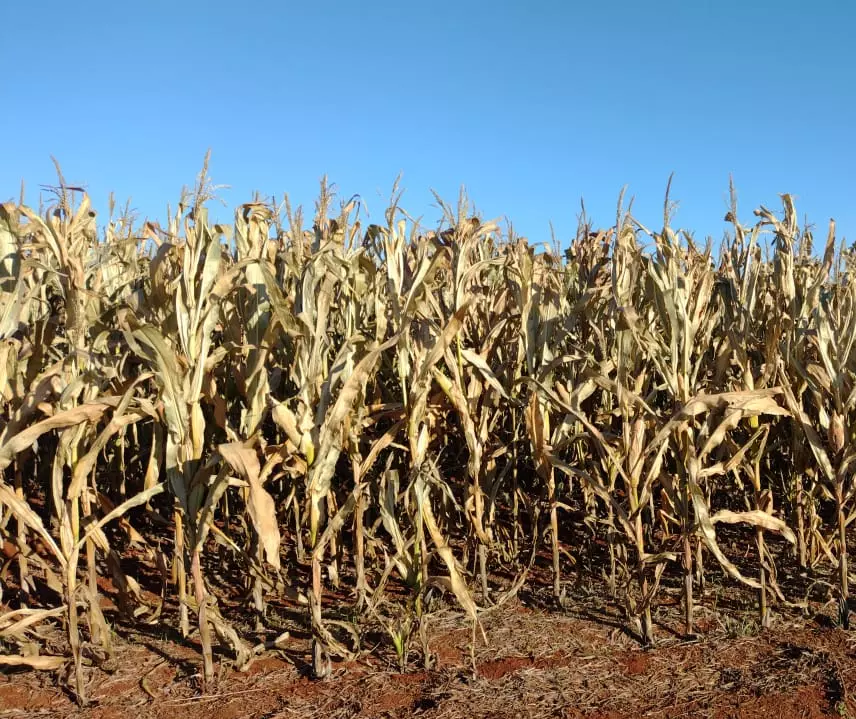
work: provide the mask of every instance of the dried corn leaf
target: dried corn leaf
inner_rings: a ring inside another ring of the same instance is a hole
[[[267,560],[275,569],[280,569],[280,557],[279,553],[280,537],[274,500],[262,485],[259,477],[261,469],[255,449],[239,443],[219,444],[218,451],[223,458],[249,485],[249,512],[254,526],[264,549]]]

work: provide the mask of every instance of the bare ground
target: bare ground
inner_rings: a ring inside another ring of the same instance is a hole
[[[91,706],[81,710],[63,688],[63,676],[22,671],[0,674],[0,717],[70,717],[106,719],[130,716],[136,719],[213,719],[313,717],[478,717],[623,719],[633,717],[772,717],[783,719],[856,716],[856,637],[819,619],[779,614],[772,629],[759,633],[748,616],[740,623],[723,625],[712,612],[700,611],[701,636],[688,642],[675,630],[678,611],[659,613],[658,648],[645,651],[606,615],[584,615],[570,606],[560,609],[534,608],[523,599],[486,614],[483,621],[488,643],[479,636],[473,646],[471,629],[461,615],[445,609],[431,615],[428,627],[429,669],[425,669],[421,651],[412,653],[409,673],[398,673],[390,653],[373,646],[372,658],[334,665],[332,676],[323,682],[309,679],[309,643],[298,633],[279,650],[262,656],[245,673],[231,670],[227,656],[219,656],[219,676],[213,687],[199,688],[199,647],[162,631],[149,634],[117,628],[115,661],[87,671]]]

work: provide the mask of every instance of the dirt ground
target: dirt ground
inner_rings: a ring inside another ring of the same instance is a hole
[[[479,636],[472,645],[472,629],[459,614],[444,610],[432,615],[427,629],[430,668],[426,670],[419,652],[413,653],[408,674],[398,673],[393,658],[373,648],[372,658],[333,666],[332,677],[320,682],[309,678],[309,643],[297,634],[278,651],[260,656],[245,673],[232,670],[226,655],[218,655],[219,676],[214,686],[199,687],[199,647],[164,633],[117,630],[115,662],[89,670],[88,689],[93,703],[85,709],[77,708],[57,674],[17,671],[0,674],[0,718],[51,717],[162,719],[273,719],[325,717],[478,717],[623,719],[632,717],[807,718],[856,716],[856,638],[822,620],[778,615],[771,629],[761,632],[749,621],[724,625],[712,614],[699,613],[700,637],[689,642],[676,632],[678,613],[658,615],[658,647],[645,651],[606,615],[585,615],[570,608],[534,608],[521,599],[486,614],[482,620],[488,643]]]

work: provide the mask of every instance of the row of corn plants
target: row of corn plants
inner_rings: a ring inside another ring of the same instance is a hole
[[[856,515],[851,477],[856,456],[856,273],[851,250],[837,244],[833,222],[821,255],[787,194],[778,213],[762,207],[743,225],[733,192],[725,236],[716,247],[672,226],[668,194],[659,230],[640,224],[620,198],[614,223],[600,231],[584,216],[566,251],[540,247],[474,215],[464,195],[430,231],[401,210],[397,188],[380,222],[370,221],[357,197],[340,203],[324,182],[310,223],[291,203],[256,199],[237,208],[231,225],[210,222],[207,207],[213,195],[206,164],[195,187],[183,194],[162,225],[115,210],[100,227],[86,195],[62,181],[39,211],[20,201],[0,205],[0,599],[0,664],[55,669],[68,665],[70,688],[85,703],[88,667],[112,658],[115,623],[171,626],[200,643],[203,681],[214,678],[216,647],[242,667],[285,636],[271,605],[296,607],[312,635],[312,665],[318,677],[328,672],[332,660],[357,656],[366,626],[383,627],[403,668],[414,654],[428,661],[427,622],[439,596],[455,604],[477,633],[481,614],[549,575],[548,589],[560,600],[572,579],[602,585],[641,643],[656,643],[653,615],[669,582],[682,596],[684,632],[692,634],[711,574],[754,594],[761,626],[770,624],[773,608],[799,606],[803,588],[778,577],[782,562],[833,589],[845,627],[849,616],[848,526]],[[45,624],[63,628],[68,651],[47,653],[38,633]],[[105,619],[101,596],[109,583],[118,614]],[[221,580],[227,566],[235,571],[232,586]]]

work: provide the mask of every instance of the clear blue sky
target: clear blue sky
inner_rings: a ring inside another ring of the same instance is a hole
[[[639,220],[658,228],[666,179],[675,170],[673,196],[681,201],[676,224],[721,237],[729,174],[733,172],[745,221],[759,202],[779,208],[778,193],[791,192],[823,237],[830,216],[851,242],[856,238],[856,57],[852,44],[856,5],[845,0],[599,2],[393,2],[328,0],[324,2],[71,2],[10,0],[4,7],[0,57],[4,71],[0,200],[16,198],[22,178],[35,204],[39,185],[55,180],[50,154],[59,158],[68,181],[87,184],[97,208],[104,208],[110,189],[145,215],[162,219],[183,184],[191,185],[207,148],[213,148],[211,178],[232,187],[221,194],[231,206],[249,199],[254,190],[279,196],[286,191],[311,208],[320,176],[326,172],[344,198],[360,192],[378,222],[395,176],[403,172],[404,207],[432,222],[438,218],[430,188],[452,202],[463,183],[485,217],[508,216],[518,231],[536,241],[548,241],[550,220],[564,242],[574,231],[581,196],[597,225],[611,225],[620,188],[627,183]]]

